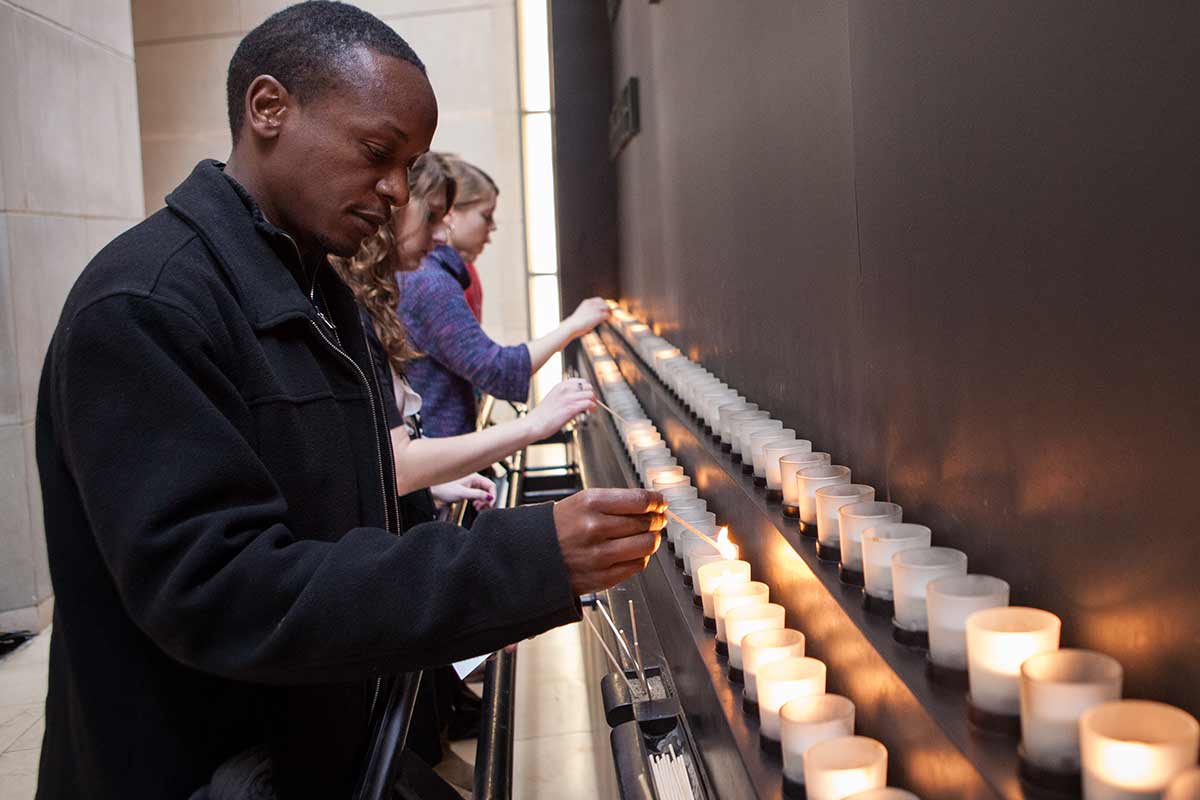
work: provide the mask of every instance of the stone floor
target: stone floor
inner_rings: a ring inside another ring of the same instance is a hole
[[[584,635],[579,623],[557,629],[520,644],[517,662],[513,796],[527,800],[543,798],[594,798],[601,800],[617,797],[608,731],[599,702],[599,663],[594,643]],[[46,631],[0,660],[0,800],[30,800],[34,796],[43,725],[43,706],[46,690],[50,630]],[[454,750],[470,762],[474,756],[474,742],[457,743]]]

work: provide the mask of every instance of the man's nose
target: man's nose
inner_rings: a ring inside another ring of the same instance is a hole
[[[401,166],[388,172],[386,176],[379,181],[376,186],[376,191],[391,207],[401,207],[407,204],[410,197],[408,185],[408,172],[407,167]]]

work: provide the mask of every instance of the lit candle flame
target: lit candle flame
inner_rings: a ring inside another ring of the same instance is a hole
[[[729,534],[727,526],[723,526],[719,531],[716,541],[716,545],[723,558],[727,560],[736,560],[739,554],[739,550],[737,546],[730,541]]]

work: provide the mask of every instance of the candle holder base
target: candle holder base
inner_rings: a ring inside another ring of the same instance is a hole
[[[754,486],[761,488],[765,488],[767,484],[765,476],[761,477],[756,475],[753,480]]]
[[[683,585],[688,588],[693,588],[694,585],[692,576],[686,574],[682,575]]]
[[[742,464],[742,458],[741,453],[733,452],[731,446],[730,450],[731,456],[731,461],[735,464]]]
[[[788,518],[799,518],[799,506],[794,505],[783,504],[783,515]]]
[[[862,571],[851,569],[839,564],[839,580],[844,584],[852,586],[861,587],[864,585],[864,576]]]
[[[668,537],[667,542],[668,551],[673,554],[675,551],[675,545]]]
[[[840,562],[840,558],[841,554],[839,546],[835,546],[824,544],[818,541],[816,545],[816,553],[819,560],[824,562],[835,563]]]
[[[968,696],[967,711],[968,721],[974,729],[982,733],[1016,739],[1020,737],[1020,719],[1019,715],[1000,714],[982,709],[975,705]]]
[[[676,566],[682,571],[684,564],[682,557],[676,555],[673,560],[674,560]]]
[[[732,683],[739,684],[744,684],[744,671],[741,669],[731,665],[728,670],[728,678]]]
[[[1050,770],[1028,761],[1023,744],[1018,747],[1019,766],[1018,774],[1024,789],[1029,797],[1047,800],[1073,800],[1082,796],[1081,774],[1077,772],[1063,773]]]
[[[710,428],[711,433],[711,437],[714,442],[720,444],[721,438],[719,431],[713,430]]]
[[[900,627],[893,618],[893,627],[892,631],[894,641],[909,648],[928,650],[929,644],[928,631],[908,630]]]
[[[742,461],[742,473],[745,475],[753,475],[753,464],[748,462]]]
[[[742,704],[742,708],[745,713],[750,716],[756,718],[758,717],[758,705],[756,701],[743,695]]]
[[[695,607],[702,608],[703,605],[701,596],[693,594],[693,604]]]
[[[965,692],[969,687],[969,676],[967,671],[936,664],[927,654],[926,665],[926,675],[932,683],[950,689],[957,689]]]
[[[866,611],[873,614],[890,617],[894,617],[894,601],[875,597],[864,591],[863,602],[863,606]]]
[[[703,628],[707,631],[712,632],[716,632],[716,626],[715,619],[707,616],[703,618]]]
[[[771,504],[780,503],[782,502],[782,491],[778,489],[772,489],[768,488],[766,494],[766,501]]]
[[[781,741],[772,739],[760,733],[759,739],[760,745],[760,749],[769,754],[780,758],[782,754]]]
[[[801,521],[799,524],[801,535],[806,538],[813,539],[818,539],[818,533],[817,524]]]
[[[807,800],[806,785],[791,779],[785,775],[783,778],[783,796],[795,800]]]
[[[722,453],[730,453],[732,449],[732,444],[730,443],[722,442],[720,448]]]
[[[717,655],[723,659],[727,659],[728,655],[728,647],[727,643],[718,639],[715,643],[715,648]]]

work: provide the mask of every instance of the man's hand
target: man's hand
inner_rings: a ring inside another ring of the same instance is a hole
[[[636,489],[588,489],[554,504],[554,517],[560,546],[569,574],[572,589],[577,595],[610,588],[644,568],[660,544],[659,532],[665,525],[665,502],[660,493]]]

